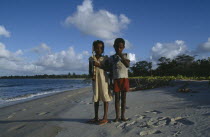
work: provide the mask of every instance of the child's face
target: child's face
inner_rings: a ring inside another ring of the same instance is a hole
[[[125,48],[123,43],[118,43],[115,48],[115,50],[117,54],[121,54],[124,49]]]
[[[98,43],[94,48],[94,50],[96,54],[97,55],[101,55],[103,52],[102,46],[103,47],[101,43]]]

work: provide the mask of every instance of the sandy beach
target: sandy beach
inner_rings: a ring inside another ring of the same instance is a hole
[[[85,122],[94,116],[92,97],[92,92],[91,87],[83,88],[71,91],[68,91],[37,99],[2,108],[0,108],[0,137],[136,137],[140,136],[155,137],[171,137],[175,136],[182,137],[206,137],[210,136],[210,88],[207,81],[184,81],[180,81],[171,86],[145,90],[130,92],[127,95],[127,100],[126,115],[129,120],[125,122],[111,122],[115,118],[114,101],[110,102],[108,117],[110,122],[105,125],[101,126],[94,124],[89,124]],[[188,87],[192,90],[188,93],[182,93],[178,92],[179,87],[183,86],[187,82],[188,82]],[[103,105],[100,101],[99,117],[102,118],[103,112]]]

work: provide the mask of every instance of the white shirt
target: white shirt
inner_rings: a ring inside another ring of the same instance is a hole
[[[128,68],[123,64],[121,60],[122,60],[120,56],[115,54],[115,55],[110,56],[110,59],[109,60],[112,67],[113,73],[113,79],[126,78],[128,78]],[[124,58],[129,60],[126,53],[123,53],[123,56]]]

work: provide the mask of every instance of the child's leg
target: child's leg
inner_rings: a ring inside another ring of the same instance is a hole
[[[94,118],[87,121],[87,123],[92,123],[90,124],[95,123],[99,121],[98,115],[99,103],[99,102],[94,102],[94,106],[95,116]]]
[[[104,102],[104,114],[103,119],[106,120],[107,120],[108,107],[109,103],[108,105],[108,102]]]
[[[125,115],[126,101],[126,91],[122,91],[121,94],[121,120],[126,121]]]
[[[99,119],[98,115],[99,103],[100,102],[94,102],[94,106],[95,114],[95,118],[93,119],[98,120]]]
[[[104,102],[104,115],[102,120],[100,120],[98,124],[100,125],[104,125],[104,124],[108,123],[107,117],[108,107],[108,102]]]
[[[118,121],[119,119],[119,113],[120,99],[120,92],[115,92],[115,105],[116,117],[115,121]]]

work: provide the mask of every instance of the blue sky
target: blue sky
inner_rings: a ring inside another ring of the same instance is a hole
[[[210,2],[207,0],[146,0],[105,0],[29,0],[0,0],[0,75],[22,75],[47,74],[65,74],[69,72],[83,73],[87,73],[88,58],[91,54],[91,46],[93,41],[99,39],[105,41],[105,54],[110,55],[114,53],[112,48],[113,40],[118,37],[126,38],[126,47],[125,52],[129,53],[132,62],[145,60],[152,61],[154,68],[159,57],[164,56],[172,59],[181,54],[198,55],[198,58],[207,58],[210,54]]]

